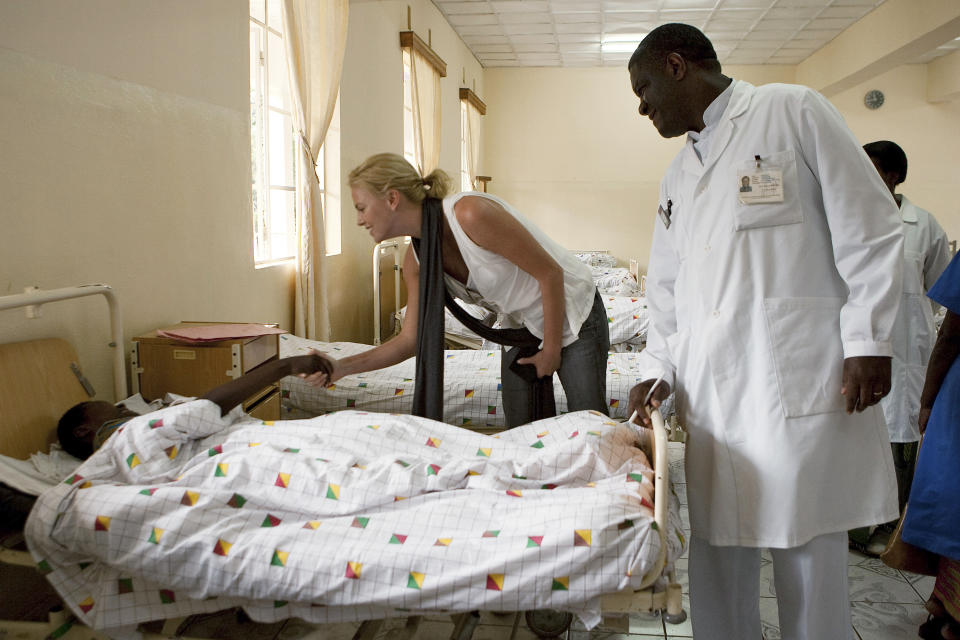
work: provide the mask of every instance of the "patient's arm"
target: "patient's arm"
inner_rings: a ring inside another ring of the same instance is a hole
[[[401,362],[415,355],[417,340],[419,283],[419,266],[410,247],[407,251],[404,261],[403,276],[407,291],[407,311],[400,334],[380,346],[339,360],[330,359],[333,371],[328,374],[321,372],[303,377],[307,382],[315,386],[328,386],[345,376],[384,368]]]
[[[333,368],[331,363],[321,355],[314,353],[309,355],[295,356],[272,361],[258,367],[239,378],[216,387],[202,397],[217,404],[221,407],[221,415],[225,415],[249,396],[263,388],[289,375],[298,375],[305,376],[320,372],[329,374]]]

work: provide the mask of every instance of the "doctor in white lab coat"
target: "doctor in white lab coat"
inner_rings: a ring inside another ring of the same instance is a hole
[[[847,591],[847,529],[896,517],[895,480],[884,419],[878,405],[890,386],[891,333],[901,293],[902,237],[895,207],[871,163],[834,108],[814,90],[790,85],[755,86],[723,76],[711,43],[699,30],[685,25],[664,25],[648,34],[629,63],[631,86],[640,100],[640,115],[649,117],[663,138],[687,134],[687,142],[663,177],[647,279],[651,323],[643,358],[646,380],[631,392],[630,409],[639,408],[656,378],[662,378],[651,404],[675,390],[678,413],[688,432],[686,463],[691,531],[689,570],[693,633],[698,640],[752,640],[760,638],[759,577],[761,547],[772,551],[782,635],[786,639],[849,638],[852,629]]]
[[[899,506],[901,513],[909,495],[920,434],[918,426],[920,398],[928,363],[936,338],[933,306],[926,293],[950,262],[951,255],[946,234],[931,213],[914,205],[906,196],[896,193],[896,187],[906,180],[908,160],[901,147],[893,142],[884,140],[864,144],[864,149],[899,208],[904,240],[903,293],[892,336],[893,350],[891,391],[881,402],[888,429],[897,477]],[[866,550],[876,553],[883,550],[896,522],[878,528]]]

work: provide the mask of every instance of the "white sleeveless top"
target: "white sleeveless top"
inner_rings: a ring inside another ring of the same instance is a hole
[[[564,291],[565,313],[563,325],[562,346],[566,347],[576,340],[581,327],[592,309],[596,289],[593,280],[591,270],[570,251],[562,247],[505,202],[489,194],[478,192],[463,192],[444,198],[443,210],[469,272],[466,287],[450,275],[444,273],[445,285],[454,297],[485,307],[499,314],[502,327],[510,328],[526,327],[532,334],[542,339],[544,323],[542,297],[538,281],[511,261],[474,243],[461,228],[454,212],[454,206],[459,199],[465,196],[483,197],[497,203],[520,222],[564,271]]]

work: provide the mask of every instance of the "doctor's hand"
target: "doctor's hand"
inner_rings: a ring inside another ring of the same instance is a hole
[[[516,363],[520,365],[531,364],[535,366],[538,378],[549,376],[556,372],[559,368],[561,363],[561,350],[555,352],[544,349],[531,356],[517,359]]]
[[[313,357],[324,362],[324,366],[318,368],[311,372],[306,371],[302,372],[297,372],[298,377],[303,378],[309,385],[328,387],[343,374],[337,374],[337,360],[332,358],[325,354],[311,348],[309,357]]]
[[[861,412],[868,407],[878,403],[891,389],[891,357],[879,356],[863,356],[847,358],[843,362],[842,385],[841,392],[846,398],[846,411],[849,415],[855,411]]]
[[[651,426],[651,420],[643,405],[644,401],[653,385],[657,381],[654,379],[648,379],[634,386],[629,393],[629,399],[627,411],[628,417],[636,410],[643,426]],[[657,408],[661,405],[662,401],[670,395],[671,389],[668,383],[661,381],[650,398],[648,405],[652,408]]]

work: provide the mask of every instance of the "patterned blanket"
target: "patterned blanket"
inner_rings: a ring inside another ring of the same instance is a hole
[[[565,609],[595,622],[601,594],[636,586],[658,556],[663,541],[652,518],[652,473],[633,428],[591,411],[568,414],[490,436],[415,417],[349,411],[302,421],[260,422],[235,412],[223,418],[215,404],[201,399],[132,419],[70,477],[41,496],[26,525],[27,542],[40,568],[75,613],[88,625],[122,637],[140,622],[242,606],[257,621],[296,617],[315,622],[351,621],[437,611]],[[673,495],[666,541],[670,560],[682,553],[678,503]]]

